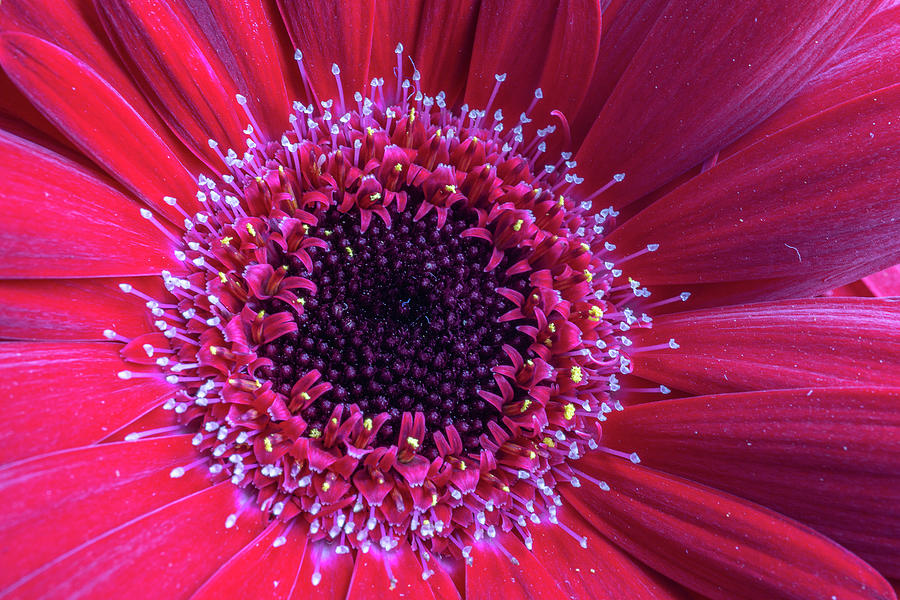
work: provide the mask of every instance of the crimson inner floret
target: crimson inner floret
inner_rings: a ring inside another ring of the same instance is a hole
[[[318,223],[307,234],[326,241],[327,247],[312,247],[309,251],[313,268],[310,274],[296,257],[285,257],[289,276],[305,276],[318,286],[316,293],[301,293],[304,311],[295,317],[298,329],[263,346],[258,353],[274,363],[259,370],[261,375],[274,383],[274,389],[288,395],[299,378],[315,368],[333,387],[300,413],[312,429],[323,430],[337,404],[356,404],[365,415],[387,413],[390,417],[377,433],[378,444],[395,442],[403,411],[424,413],[427,430],[422,452],[431,459],[437,458],[432,432],[455,426],[467,451],[477,451],[479,436],[487,431],[487,423],[500,421],[501,412],[478,394],[483,390],[499,394],[492,370],[505,359],[504,344],[526,355],[529,338],[501,317],[515,306],[496,291],[500,287],[525,293],[529,285],[526,276],[505,274],[518,253],[508,253],[494,270],[484,271],[493,251],[485,240],[461,236],[462,232],[477,225],[477,215],[469,209],[454,210],[440,229],[433,211],[417,221],[413,219],[423,200],[421,191],[407,186],[408,204],[403,212],[389,206],[390,226],[377,219],[363,233],[357,211],[343,213],[333,208],[318,216]],[[258,306],[270,313],[289,309],[282,300],[274,300]]]

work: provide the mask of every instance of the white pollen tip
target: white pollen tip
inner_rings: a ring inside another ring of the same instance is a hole
[[[534,97],[537,99],[542,99],[543,97],[542,89],[541,88],[537,88],[534,93]]]
[[[132,432],[125,436],[124,440],[128,442],[137,441],[140,439],[140,434],[136,432]]]
[[[235,96],[236,100],[239,104],[243,106],[247,104],[247,98],[244,96],[240,94],[236,94]]]
[[[297,61],[301,61],[303,57],[302,51],[298,49],[295,49],[294,58]]]
[[[177,202],[176,198],[169,196],[164,196],[163,201],[167,204],[171,206],[175,206]]]
[[[404,48],[402,43],[398,43],[394,50],[395,54],[399,54],[402,53]]]
[[[147,209],[143,208],[140,211],[141,216],[146,219],[151,219],[153,215],[151,211]]]
[[[659,248],[659,244],[648,244],[646,249],[650,252],[654,252],[658,250]]]
[[[495,74],[495,80],[498,82],[502,82],[506,80],[507,74],[505,73],[501,73],[503,74]]]
[[[286,542],[286,537],[284,536],[280,536],[274,540],[272,544],[274,548],[277,548],[283,546]]]
[[[103,333],[104,337],[111,340],[116,338],[117,335],[115,331],[110,329],[107,329],[103,331]]]
[[[637,453],[634,452],[629,455],[629,459],[632,463],[636,464],[640,463],[640,459]]]
[[[311,582],[313,586],[318,586],[321,582],[322,577],[321,573],[317,572],[314,572],[311,578]]]
[[[335,63],[333,63],[331,69],[333,75],[338,75],[340,74],[340,70],[339,66]]]
[[[183,467],[177,467],[173,469],[172,469],[169,474],[171,478],[176,479],[182,477],[185,473],[185,471]]]
[[[132,372],[127,370],[123,370],[118,372],[118,377],[123,380],[127,380],[132,378]]]
[[[237,515],[235,514],[230,514],[226,519],[225,523],[225,527],[228,529],[233,528],[236,523],[237,519]]]
[[[625,173],[618,173],[613,176],[613,178],[616,182],[620,182],[624,180],[625,178]]]

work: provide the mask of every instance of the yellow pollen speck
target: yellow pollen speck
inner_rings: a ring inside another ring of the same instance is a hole
[[[585,269],[584,271],[584,275],[587,282],[591,282],[593,278],[593,275],[589,270]]]
[[[467,467],[466,463],[462,461],[461,461],[459,465],[459,469],[462,471],[465,471]]]
[[[262,318],[265,316],[265,311],[263,310],[261,310],[257,313],[257,317],[261,319]]]
[[[324,230],[323,234],[324,233],[327,236],[331,236],[333,232],[332,230]]]
[[[227,277],[225,273],[220,271],[218,274],[220,280],[223,284],[228,282]]]
[[[353,249],[350,247],[345,247],[345,251],[347,252],[348,256],[352,258],[353,256]]]
[[[527,366],[532,367],[534,366],[534,362],[532,359],[528,359],[525,363]]]
[[[321,489],[323,492],[327,492],[330,488],[331,486],[330,482],[327,481],[322,484]]]
[[[510,490],[509,486],[504,484],[501,488],[502,490],[503,491],[508,493]]]
[[[282,165],[279,165],[278,167],[279,173],[283,174],[285,173],[284,169]]]
[[[532,403],[533,402],[529,399],[525,399],[523,402],[522,407],[520,411],[521,413],[525,413]]]
[[[413,449],[417,449],[419,446],[419,440],[414,437],[410,436],[411,437],[408,437],[406,441],[408,445],[412,447]]]
[[[370,136],[374,135],[375,131],[375,130],[372,126],[366,128],[366,130],[367,134]]]
[[[571,420],[574,416],[576,411],[574,404],[568,403],[565,407],[564,415],[567,420]]]
[[[597,306],[591,306],[589,313],[589,319],[593,321],[600,321],[603,315],[603,311]]]
[[[530,459],[532,459],[536,458],[537,454],[532,450],[530,450],[528,455]]]
[[[433,506],[437,505],[438,501],[438,495],[436,494],[432,494],[432,506]]]
[[[339,422],[337,418],[332,418],[331,421],[333,424],[337,425]]]
[[[411,107],[409,113],[409,122],[411,123],[415,121],[416,117],[416,111],[415,107]]]
[[[518,232],[519,231],[520,231],[524,223],[525,222],[521,219],[520,219],[516,221],[516,222],[512,227],[513,230]]]
[[[257,389],[262,387],[262,383],[257,379],[255,379],[254,382],[254,384]]]
[[[542,441],[545,445],[551,448],[555,447],[556,445],[555,441],[551,438],[549,437],[545,437]]]
[[[248,232],[251,236],[256,236],[256,232],[252,224],[248,223],[247,222],[246,227],[246,228]]]
[[[316,428],[313,428],[309,433],[309,437],[314,439],[317,438],[321,437],[322,434],[320,430]]]
[[[377,192],[370,196],[370,200],[375,201],[379,200],[382,198],[382,194]]]
[[[576,365],[571,368],[570,378],[573,382],[578,383],[582,381],[583,375],[581,367]]]
[[[263,441],[266,452],[272,452],[273,450],[273,445],[272,440],[270,437],[266,437]]]
[[[302,228],[304,232],[304,233],[308,233],[309,229],[309,227],[306,223],[302,224]]]
[[[590,246],[586,243],[582,242],[581,245],[582,250],[586,251],[584,252],[588,252],[591,250]]]
[[[555,333],[556,331],[556,327],[554,323],[550,323],[548,326],[548,328],[551,333]]]
[[[403,166],[401,163],[397,163],[393,168],[395,172],[399,173],[403,171]]]
[[[227,236],[221,239],[221,244],[225,246],[229,245],[233,238],[232,236]]]
[[[564,206],[565,204],[565,200],[563,196],[561,194],[558,199],[558,203],[560,206]]]
[[[444,186],[444,190],[448,192],[449,193],[455,193],[457,190],[456,186],[451,184],[449,184]]]
[[[263,183],[263,178],[260,176],[256,176],[255,179],[256,182],[259,183]]]
[[[543,341],[544,345],[548,347],[552,347],[553,343],[553,341],[549,338],[548,338]]]
[[[304,400],[310,400],[311,397],[310,396],[307,392],[301,392],[300,397]]]
[[[210,352],[214,357],[217,353],[217,349],[215,346],[211,346],[210,348]]]
[[[304,298],[300,297],[299,296],[296,300],[296,302],[302,305],[305,305],[306,301]]]
[[[370,418],[366,418],[364,421],[363,426],[367,431],[371,431],[373,427],[373,420]]]

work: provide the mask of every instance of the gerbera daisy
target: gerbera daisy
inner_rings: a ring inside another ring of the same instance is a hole
[[[900,244],[899,5],[874,0],[723,5],[709,2],[151,1],[42,2],[6,0],[0,7],[0,141],[3,151],[0,364],[7,416],[0,453],[0,598],[142,597],[229,598],[897,598],[886,578],[900,577],[900,309],[895,301]]]

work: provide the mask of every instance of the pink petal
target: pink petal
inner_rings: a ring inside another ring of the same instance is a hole
[[[62,49],[38,38],[24,34],[4,34],[0,39],[0,63],[37,106],[87,155],[151,207],[167,215],[176,224],[183,218],[162,200],[165,195],[181,198],[188,210],[196,211],[199,206],[193,198],[196,188],[195,180],[165,143],[115,89],[104,80],[88,65]]]
[[[900,7],[895,7],[876,15],[865,24],[841,51],[836,54],[792,99],[769,118],[720,154],[720,160],[751,145],[783,128],[842,103],[891,85],[900,81],[900,46],[896,42],[900,34]]]
[[[577,155],[580,174],[585,177],[587,189],[596,189],[610,180],[614,173],[626,172],[626,180],[612,188],[604,198],[622,207],[703,161],[750,130],[791,97],[855,32],[879,3],[875,0],[837,1],[804,0],[787,4],[773,0],[759,0],[723,6],[718,3],[669,4],[633,57]]]
[[[534,541],[533,553],[541,564],[556,577],[559,586],[572,598],[591,598],[597,600],[618,600],[626,598],[630,600],[663,600],[680,598],[677,594],[666,589],[651,577],[632,559],[597,533],[595,529],[565,504],[561,511],[560,521],[580,536],[585,537],[586,548],[557,525],[549,524],[530,528]]]
[[[865,285],[877,296],[883,297],[888,296],[900,296],[900,265],[896,265],[887,269],[863,278]]]
[[[0,316],[0,338],[87,341],[104,341],[103,330],[110,329],[130,339],[150,330],[152,318],[142,299],[123,293],[117,285],[123,282],[161,298],[164,291],[159,277],[103,279],[0,280],[0,303],[4,308]]]
[[[85,343],[7,342],[0,345],[0,394],[4,399],[4,417],[7,423],[0,431],[0,464],[35,455],[95,443],[165,400],[174,388],[161,379],[149,378],[121,379],[116,374],[131,367],[119,358],[119,343]],[[33,443],[21,443],[27,438]]]
[[[219,568],[205,584],[191,596],[191,600],[213,600],[225,598],[264,598],[274,600],[288,600],[294,585],[305,550],[307,539],[302,527],[292,527],[285,534],[283,526],[272,522],[261,534]],[[280,545],[275,547],[276,539]],[[278,539],[283,536],[284,542]]]
[[[821,298],[756,304],[705,310],[663,316],[655,319],[653,328],[636,334],[635,347],[666,343],[673,338],[680,348],[634,353],[635,374],[674,388],[696,394],[819,386],[842,386],[861,385],[900,386],[900,371],[890,357],[900,356],[900,305],[886,300],[858,298]]]
[[[36,572],[15,591],[24,598],[42,595],[53,597],[72,597],[77,594],[90,597],[167,598],[182,597],[195,590],[217,570],[222,563],[251,541],[264,527],[264,514],[254,508],[244,511],[233,528],[227,529],[224,524],[228,516],[237,512],[244,499],[240,490],[229,482],[223,482],[176,501],[119,527],[81,546]]]
[[[741,281],[756,282],[741,289],[729,301],[747,301],[820,293],[900,261],[900,204],[895,201],[900,193],[900,163],[895,159],[900,140],[895,108],[900,99],[900,84],[830,109],[784,130],[727,159],[663,197],[613,232],[609,239],[625,254],[651,243],[660,243],[659,251],[641,256],[625,264],[628,273],[645,284],[717,284],[726,289]],[[714,293],[708,289],[701,289],[700,298]],[[760,282],[782,277],[785,281]]]
[[[859,555],[888,576],[900,576],[900,487],[900,389],[872,390],[861,388],[816,388],[705,396],[651,403],[627,408],[623,413],[611,415],[603,430],[604,444],[638,454],[644,464],[715,487],[769,507],[813,527]]]
[[[597,57],[600,34],[600,16],[598,3],[588,0],[562,0],[551,2],[540,0],[505,2],[501,0],[488,0],[481,3],[466,90],[465,101],[478,109],[485,108],[496,82],[495,75],[508,75],[490,111],[489,119],[497,108],[502,108],[510,128],[517,123],[519,114],[531,103],[536,88],[542,88],[544,99],[540,106],[543,112],[537,114],[544,121],[551,110],[559,110],[566,114],[574,114],[585,95]]]
[[[461,99],[465,86],[475,35],[479,4],[477,0],[430,0],[424,5],[417,39],[415,64],[422,73],[428,94],[442,90],[446,92],[448,105],[453,106]]]
[[[435,597],[427,581],[422,578],[423,568],[418,558],[405,541],[389,554],[373,549],[366,553],[357,553],[351,584],[346,600],[366,600],[372,598],[389,599],[415,598],[425,600]]]
[[[98,2],[99,11],[105,27],[123,62],[128,65],[135,80],[143,86],[145,94],[172,131],[198,156],[217,169],[225,168],[208,145],[208,139],[216,140],[224,150],[229,147],[241,152],[246,148],[243,130],[248,120],[235,99],[237,93],[249,93],[237,87],[209,41],[191,17],[170,4],[156,4],[146,0],[126,0],[113,2]]]
[[[0,277],[26,278],[141,275],[179,268],[168,250],[171,243],[150,223],[141,217],[137,205],[100,181],[91,173],[58,155],[0,130],[0,150],[4,157],[0,169],[4,184],[0,189],[0,205],[5,213],[0,228],[0,244],[5,250],[0,272]]]
[[[564,597],[562,591],[558,586],[556,577],[543,566],[532,552],[528,551],[518,538],[510,534],[501,534],[494,540],[477,543],[473,546],[471,554],[473,561],[466,568],[466,600],[474,600],[502,598],[510,600],[535,600],[553,597]],[[515,558],[515,564],[510,558]]]
[[[201,470],[190,471],[180,478],[169,477],[171,469],[187,464],[197,456],[188,436],[164,438],[75,449],[44,455],[0,468],[0,501],[3,507],[0,529],[4,542],[0,547],[0,558],[4,567],[0,572],[0,592],[26,575],[103,534],[168,504],[205,488],[209,485]],[[26,597],[19,592],[16,597]]]
[[[389,90],[394,79],[389,74],[369,73],[370,53],[372,45],[375,14],[375,0],[363,0],[350,4],[337,3],[324,0],[278,0],[278,5],[292,41],[296,48],[302,51],[304,65],[319,101],[325,101],[332,98],[338,101],[338,87],[331,68],[334,64],[338,65],[345,101],[349,104],[355,91],[364,91],[371,77],[385,77],[385,84]]]
[[[345,600],[354,568],[354,558],[349,554],[338,554],[334,552],[334,545],[319,542],[308,544],[291,596],[291,600]],[[320,575],[318,583],[314,584],[316,572]]]
[[[811,530],[771,511],[709,488],[678,479],[609,455],[594,453],[581,460],[580,467],[609,485],[609,492],[593,484],[583,484],[580,489],[565,487],[562,491],[567,500],[604,535],[634,557],[685,586],[713,599],[801,598],[894,599],[893,591],[880,575],[857,557]]]

